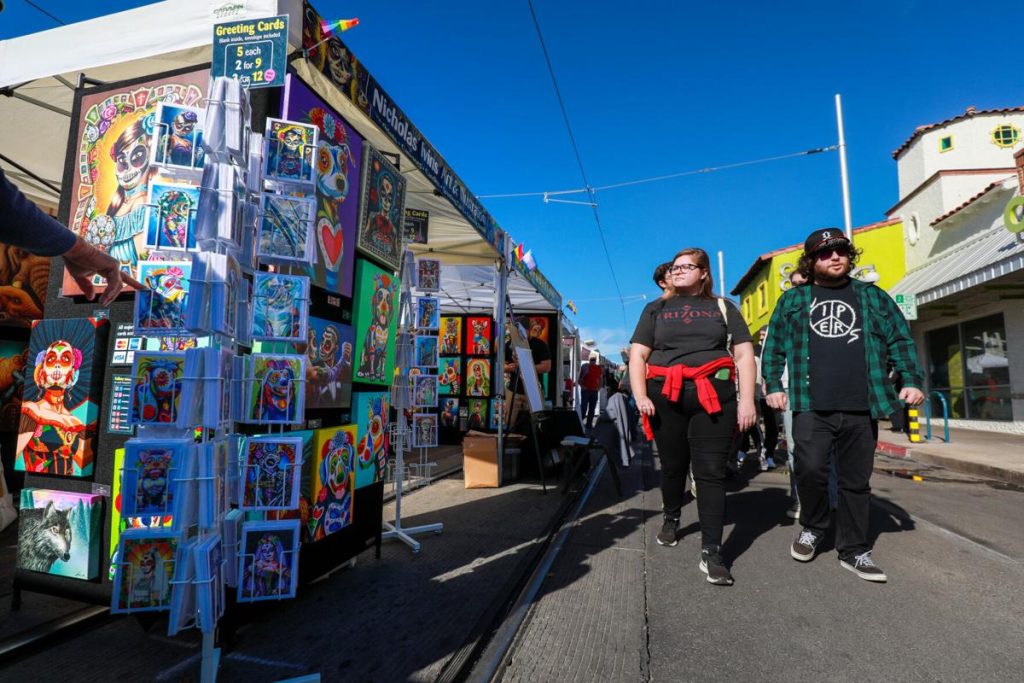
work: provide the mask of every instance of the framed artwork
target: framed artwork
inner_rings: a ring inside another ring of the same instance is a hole
[[[253,354],[243,358],[244,370],[243,378],[244,390],[242,422],[261,424],[291,424],[303,422],[304,417],[304,403],[305,391],[301,385],[305,380],[305,356],[291,355]]]
[[[433,292],[440,291],[440,268],[441,264],[440,260],[432,259],[422,258],[416,260],[417,272],[417,288],[423,292]]]
[[[317,250],[317,260],[310,268],[311,281],[318,286],[346,297],[352,297],[355,260],[355,243],[363,149],[363,140],[351,126],[293,74],[287,74],[283,109],[285,118],[315,125],[319,132],[316,160],[317,165],[315,232]]]
[[[319,132],[316,126],[288,120],[268,118],[266,123],[263,162],[263,176],[265,180],[275,182],[300,183],[315,183],[316,166],[315,161]]]
[[[265,193],[261,196],[261,211],[258,226],[256,257],[271,262],[291,262],[309,264],[314,256],[311,240],[315,209],[315,199]]]
[[[434,335],[416,335],[414,343],[414,364],[422,368],[433,368],[438,366],[438,338]]]
[[[440,418],[440,426],[444,428],[456,428],[459,424],[459,398],[447,397],[442,399]]]
[[[26,379],[30,377],[28,357],[28,341],[0,341],[0,432],[13,432],[17,431],[21,413],[21,401]]]
[[[404,238],[407,244],[428,244],[429,219],[429,211],[417,209],[406,208],[404,212]]]
[[[146,218],[146,246],[158,251],[175,251],[196,250],[195,224],[200,195],[200,188],[189,185],[152,182],[149,188]]]
[[[487,429],[488,419],[487,400],[483,399],[466,399],[467,417],[467,427],[468,429],[481,431]]]
[[[389,423],[390,396],[388,392],[357,392],[353,394],[352,418],[357,426],[357,433],[355,475],[355,485],[357,489],[383,479],[386,470],[389,445],[388,427]]]
[[[467,396],[488,397],[491,395],[491,363],[490,359],[482,358],[471,358],[466,360],[466,376],[465,383]]]
[[[439,326],[439,340],[440,344],[439,353],[442,355],[456,355],[460,354],[462,349],[461,318],[452,316],[440,317]]]
[[[419,331],[435,331],[439,330],[440,322],[440,299],[433,297],[418,297],[416,300],[416,326]]]
[[[357,425],[348,425],[340,427],[316,430],[315,435],[312,499],[311,509],[307,523],[310,540],[316,541],[341,530],[351,524],[353,517],[352,499],[354,487],[355,450],[357,441]]]
[[[149,288],[136,293],[134,316],[134,325],[137,333],[160,335],[188,332],[186,317],[192,267],[192,261],[139,261],[138,266],[139,280]]]
[[[31,326],[32,321],[43,318],[46,301],[51,262],[51,258],[36,255],[14,246],[0,243],[0,326],[27,328]]]
[[[150,164],[163,166],[173,170],[177,169],[191,171],[201,169],[204,161],[204,151],[202,145],[202,122],[205,118],[205,110],[195,107],[165,101],[157,105],[150,151]]]
[[[140,80],[101,85],[75,92],[78,118],[70,134],[68,158],[76,160],[68,194],[71,198],[69,226],[72,231],[119,261],[123,267],[136,276],[137,261],[147,259],[146,233],[148,188],[158,169],[152,164],[150,151],[154,137],[159,134],[156,112],[158,105],[165,102],[187,107],[199,105],[205,96],[210,74],[207,68],[172,74],[158,75]],[[65,270],[62,289],[64,296],[82,295],[81,289]],[[101,289],[105,282],[99,275],[92,281]]]
[[[399,269],[402,247],[402,228],[404,212],[406,181],[396,167],[371,145],[364,144],[362,188],[363,192],[357,236],[357,249],[394,270]]]
[[[541,340],[545,345],[549,344],[550,332],[550,318],[546,316],[531,316],[526,319],[528,332],[530,338]]]
[[[422,448],[437,447],[438,443],[438,415],[431,413],[417,413],[413,415],[412,424],[413,428],[412,441],[413,448]]]
[[[242,469],[239,503],[241,508],[247,510],[268,510],[291,509],[298,507],[303,445],[302,438],[278,436],[255,436],[244,439],[240,464]]]
[[[160,517],[172,515],[178,487],[187,485],[179,482],[187,475],[186,462],[194,443],[189,439],[132,439],[125,443],[125,454],[123,468],[120,473],[115,471],[115,478],[121,478],[121,514],[126,517]]]
[[[49,319],[34,322],[28,346],[28,357],[31,363],[31,381],[26,377],[23,390],[15,460],[15,470],[37,473],[77,477],[89,477],[93,472],[109,325],[106,320],[93,318],[78,319]]]
[[[466,355],[490,355],[492,350],[492,319],[489,317],[468,317],[466,320]]]
[[[144,529],[131,529],[121,533],[116,565],[111,608],[111,613],[121,613],[169,610],[171,599],[171,582],[176,576],[177,553],[180,534],[168,531]]]
[[[99,574],[101,509],[103,496],[52,490],[26,488],[21,490],[17,556],[17,566],[22,569],[83,580],[95,579]]]
[[[400,284],[396,277],[367,261],[359,259],[356,264],[356,298],[354,302],[353,323],[355,330],[355,381],[373,384],[390,385],[394,370],[395,347],[394,342],[398,322],[396,313]]]
[[[138,425],[172,425],[176,423],[181,403],[181,397],[184,374],[185,353],[169,352],[146,352],[136,351],[134,359],[132,375],[133,379],[131,417],[131,423]]]
[[[309,278],[305,276],[287,275],[278,273],[258,272],[254,274],[252,296],[252,321],[251,336],[252,340],[299,342],[306,341],[307,316],[309,300]]]
[[[462,361],[461,357],[456,356],[454,357],[443,357],[439,359],[438,371],[439,383],[439,393],[442,395],[459,395],[462,383]]]
[[[298,577],[299,520],[277,520],[279,521],[247,522],[242,525],[242,537],[240,545],[237,598],[238,602],[252,602],[295,597]]]
[[[438,376],[422,374],[412,378],[413,386],[413,408],[433,408],[437,406],[438,400]]]
[[[307,363],[306,392],[306,408],[348,408],[351,404],[353,369],[354,331],[352,326],[337,322],[333,322],[310,316],[308,320],[306,352]]]

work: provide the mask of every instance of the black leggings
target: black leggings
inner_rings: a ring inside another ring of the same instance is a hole
[[[721,545],[725,510],[725,493],[726,463],[730,453],[737,420],[736,390],[732,380],[710,380],[718,393],[722,411],[710,416],[698,402],[695,383],[686,381],[679,401],[670,403],[662,394],[663,379],[652,379],[647,382],[648,395],[655,407],[655,413],[650,419],[661,463],[661,486],[664,514],[668,517],[679,519],[684,498],[686,477],[691,465],[697,488],[697,503],[703,547]]]

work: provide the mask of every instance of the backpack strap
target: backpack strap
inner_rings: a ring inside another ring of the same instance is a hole
[[[728,313],[725,299],[721,297],[715,297],[724,322],[727,327],[727,349],[732,356],[732,336],[731,332],[728,332],[729,327],[728,324]]]

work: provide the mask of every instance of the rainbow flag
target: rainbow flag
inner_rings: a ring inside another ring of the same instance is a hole
[[[321,20],[321,28],[323,34],[335,34],[344,32],[358,25],[360,20],[356,18],[351,19],[342,19],[329,22],[325,20]]]
[[[577,314],[578,312],[577,307],[574,302],[575,301],[569,300],[566,305],[566,308],[572,312],[573,314]]]

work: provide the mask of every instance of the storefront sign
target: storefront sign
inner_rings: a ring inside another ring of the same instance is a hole
[[[271,17],[214,24],[213,37],[212,72],[213,77],[222,76],[239,79],[243,86],[249,88],[275,87],[284,85],[288,30],[288,14]]]
[[[404,219],[404,238],[407,243],[418,244],[426,244],[428,241],[428,232],[429,212],[424,210],[410,209],[406,208]]]
[[[898,294],[893,297],[904,317],[908,320],[917,320],[918,316],[916,294]]]

